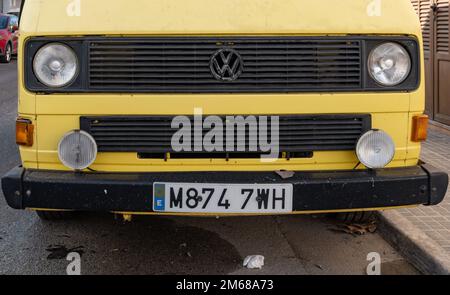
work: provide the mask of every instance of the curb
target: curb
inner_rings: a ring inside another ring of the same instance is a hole
[[[443,275],[450,275],[450,258],[444,249],[408,220],[399,213],[395,211],[379,212],[379,231],[383,238],[390,243],[402,253],[408,261],[414,265],[418,270],[424,274]]]

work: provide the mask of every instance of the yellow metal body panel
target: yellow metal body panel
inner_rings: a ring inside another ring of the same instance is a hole
[[[169,0],[160,1],[132,0],[132,8],[128,0],[90,0],[86,1],[54,0],[27,0],[25,11],[26,21],[21,24],[21,31],[27,34],[54,35],[82,35],[86,34],[107,35],[137,34],[142,35],[174,35],[261,34],[307,34],[312,35],[335,34],[391,34],[418,35],[420,31],[417,18],[409,0],[324,0],[320,1],[300,0]],[[381,7],[375,7],[379,2]],[[76,7],[78,1],[81,5]]]
[[[153,215],[178,216],[216,217],[222,217],[245,216],[259,216],[263,215],[267,216],[276,215],[298,215],[321,214],[335,213],[356,212],[379,211],[401,209],[414,208],[418,206],[413,205],[411,206],[385,207],[381,208],[373,208],[355,209],[335,210],[303,211],[299,211],[291,213],[283,214],[258,214],[260,213],[252,214],[248,213],[240,214],[233,214],[195,213],[171,213],[149,212],[111,212],[115,214],[130,215],[134,215],[138,216],[140,215],[149,216]],[[40,209],[29,209],[37,211]]]
[[[182,216],[205,217],[223,217],[246,216],[258,216],[263,215],[268,216],[275,215],[273,214],[259,214],[255,213],[253,214],[249,213],[239,214],[209,213],[171,213],[149,212],[115,212],[114,210],[113,214],[117,214],[122,215],[128,219],[132,218],[132,216],[150,216],[154,215],[173,216]],[[412,205],[410,206],[401,206],[393,207],[373,208],[355,209],[333,210],[309,211],[301,211],[285,214],[276,214],[277,215],[297,215],[320,214],[350,212],[376,211],[380,211],[400,209],[414,208],[418,205]],[[35,211],[54,211],[58,212],[65,211],[71,211],[69,210],[52,209],[40,208],[27,208],[28,210]]]
[[[31,119],[36,126],[35,145],[29,148],[20,148],[24,167],[30,168],[66,170],[57,157],[57,145],[62,135],[70,130],[79,128],[79,117],[85,115],[192,115],[195,108],[203,108],[204,114],[310,114],[371,113],[373,120],[373,127],[385,130],[393,137],[397,147],[395,158],[389,167],[403,167],[417,164],[420,152],[420,144],[411,142],[411,117],[424,111],[424,82],[415,92],[389,93],[313,93],[291,94],[198,94],[194,95],[136,94],[64,94],[46,95],[31,93],[25,89],[23,81],[23,50],[26,40],[34,36],[83,36],[94,35],[117,36],[164,36],[237,35],[241,36],[270,35],[314,36],[333,35],[405,35],[417,37],[422,44],[420,25],[409,0],[381,0],[381,7],[371,7],[377,1],[367,0],[328,0],[322,1],[300,0],[170,0],[160,1],[134,0],[133,4],[137,9],[130,10],[129,1],[109,0],[81,1],[81,7],[67,6],[78,1],[45,0],[27,0],[22,15],[19,60],[19,114]],[[179,160],[142,160],[134,153],[100,153],[92,168],[99,171],[124,172],[169,171],[270,171],[279,169],[300,170],[320,170],[353,169],[358,162],[355,152],[317,152],[312,159],[279,160],[273,163],[263,163],[256,159],[246,159],[229,161],[213,159]]]

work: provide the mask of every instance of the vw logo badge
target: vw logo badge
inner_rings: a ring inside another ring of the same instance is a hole
[[[229,48],[219,49],[211,58],[210,63],[210,68],[211,72],[216,79],[222,81],[234,81],[239,78],[243,71],[244,67],[243,60],[240,54],[236,50]]]

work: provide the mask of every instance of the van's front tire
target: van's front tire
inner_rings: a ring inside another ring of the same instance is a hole
[[[69,219],[73,217],[74,213],[75,212],[69,211],[46,211],[38,210],[40,211],[36,211],[36,213],[41,220],[50,221],[60,221]]]
[[[363,211],[359,212],[344,212],[335,214],[336,219],[345,223],[363,224],[374,220],[376,211]]]

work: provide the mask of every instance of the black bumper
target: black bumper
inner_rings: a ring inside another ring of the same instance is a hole
[[[10,171],[2,180],[2,188],[8,205],[16,209],[34,208],[57,209],[68,209],[88,211],[153,212],[153,182],[218,183],[292,183],[294,187],[294,211],[313,211],[379,208],[412,205],[436,205],[444,199],[448,184],[448,175],[429,165],[422,165],[413,167],[386,169],[368,171],[364,170],[315,172],[296,172],[294,177],[284,180],[272,172],[217,172],[151,173],[83,173],[33,170],[29,170],[18,167]]]

